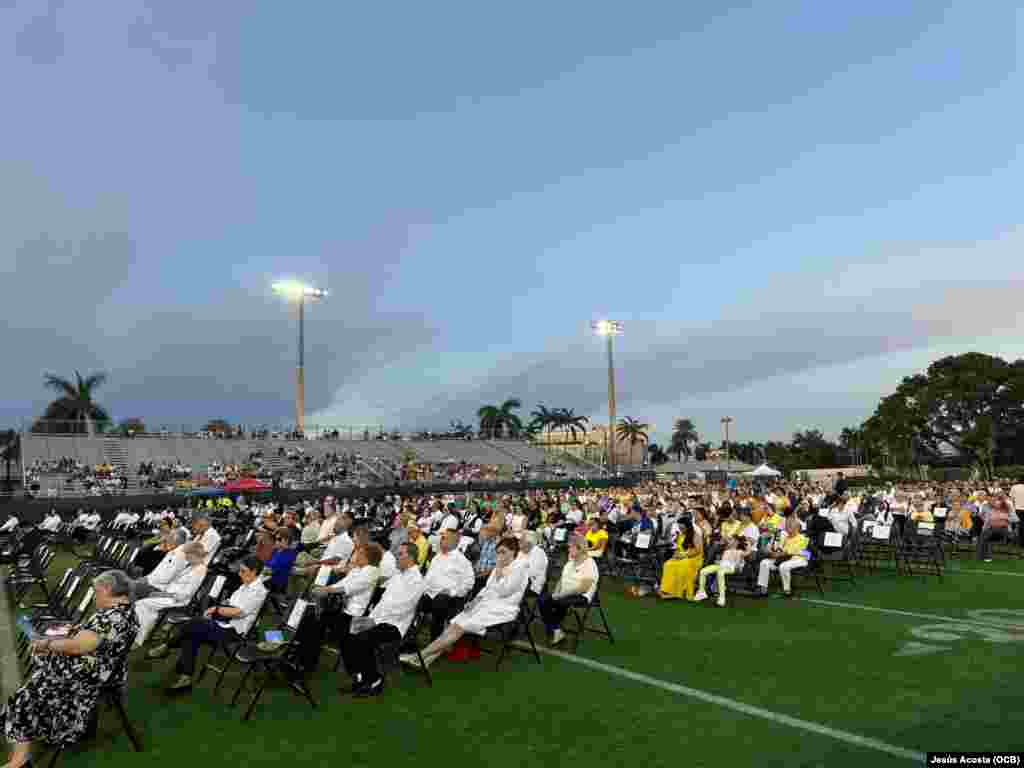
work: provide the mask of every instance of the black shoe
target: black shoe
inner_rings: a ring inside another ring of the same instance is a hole
[[[379,696],[383,693],[384,687],[384,677],[379,677],[376,681],[370,684],[361,688],[353,693],[356,698],[367,698]]]
[[[366,685],[360,680],[353,679],[353,680],[350,686],[342,686],[338,688],[339,692],[345,695],[354,695],[366,688]]]

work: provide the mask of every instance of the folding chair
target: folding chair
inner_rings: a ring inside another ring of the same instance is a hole
[[[246,668],[231,701],[231,706],[235,705],[246,688],[247,681],[253,673],[263,672],[262,680],[252,693],[252,697],[242,719],[248,721],[271,678],[283,679],[290,689],[304,697],[315,710],[316,704],[306,679],[311,670],[305,669],[301,663],[299,643],[303,622],[309,622],[308,614],[311,603],[298,597],[292,604],[287,619],[277,628],[287,639],[281,647],[268,651],[260,650],[258,642],[250,641],[243,644],[234,654],[234,661]]]
[[[485,633],[484,640],[492,638],[500,642],[500,647],[496,650],[488,649],[481,645],[480,650],[484,653],[498,655],[495,670],[499,670],[503,660],[512,650],[532,655],[538,664],[542,664],[530,627],[537,607],[529,605],[525,592],[516,617],[513,621],[488,627]],[[528,646],[520,640],[520,633],[525,634]]]
[[[255,619],[244,636],[238,640],[227,640],[220,643],[210,652],[206,662],[201,669],[196,684],[201,683],[207,671],[212,670],[219,674],[213,692],[217,694],[226,674],[236,660],[235,656],[236,652],[252,640],[259,628],[260,622],[267,604],[265,597]],[[218,656],[224,656],[223,662],[219,660]]]
[[[403,649],[414,651],[419,661],[418,670],[425,674],[428,687],[432,687],[432,675],[422,656],[422,649],[418,636],[421,627],[425,625],[425,613],[418,608],[405,634],[399,642],[381,644],[376,650],[378,661],[381,667],[381,673],[386,676],[389,671],[396,669],[401,673],[401,666],[399,655]]]
[[[564,629],[566,634],[574,636],[573,653],[577,651],[579,645],[586,633],[596,634],[607,638],[611,644],[614,644],[614,637],[601,602],[600,592],[601,584],[600,579],[592,599],[584,606],[569,606],[569,614],[575,621],[577,627]],[[595,608],[601,620],[601,627],[590,623],[591,615]]]
[[[820,591],[820,582],[819,575],[832,582],[845,582],[856,583],[856,561],[853,555],[855,548],[855,539],[853,535],[846,535],[836,532],[823,532],[812,545],[811,549],[813,566],[807,566],[814,568]],[[825,574],[825,563],[832,563],[831,573]],[[840,576],[835,572],[840,568],[845,569],[845,576]]]
[[[126,680],[127,653],[122,662],[121,669],[110,677],[108,681],[100,688],[100,697],[92,714],[90,724],[85,739],[95,736],[98,725],[99,707],[101,703],[105,703],[117,712],[120,722],[132,745],[135,752],[144,752],[142,745],[133,725],[127,715],[124,703]],[[63,747],[55,749],[48,766],[53,768],[64,751]]]
[[[900,547],[901,561],[906,574],[911,576],[915,574],[915,565],[921,566],[917,572],[936,575],[941,582],[943,576],[942,569],[943,560],[941,554],[941,545],[935,534],[935,523],[912,521],[906,524]]]
[[[157,615],[157,620],[149,634],[150,640],[158,636],[160,630],[168,623],[180,624],[201,614],[205,608],[210,599],[217,599],[222,591],[225,577],[217,574],[212,570],[208,570],[206,577],[188,602],[182,606],[169,606],[160,610]],[[172,617],[177,618],[176,622],[168,622]]]

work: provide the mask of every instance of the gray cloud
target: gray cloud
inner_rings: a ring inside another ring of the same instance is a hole
[[[858,297],[832,298],[824,304],[795,288],[794,301],[806,308],[754,312],[737,307],[723,319],[705,327],[681,327],[668,338],[656,323],[632,323],[616,347],[619,410],[634,404],[669,404],[696,397],[741,389],[762,380],[883,355],[954,338],[969,338],[1015,327],[1023,311],[1018,302],[1024,281],[1011,282],[949,285],[923,296],[882,289],[870,302]],[[479,406],[517,395],[529,407],[541,401],[550,407],[574,407],[578,413],[593,415],[603,412],[607,396],[603,349],[593,344],[573,340],[557,345],[557,349],[537,362],[517,368],[512,362],[469,391],[437,397],[420,408],[408,408],[398,414],[399,424],[436,428],[454,418],[471,418]],[[762,408],[799,408],[799,392],[794,392],[790,403],[764,403]]]

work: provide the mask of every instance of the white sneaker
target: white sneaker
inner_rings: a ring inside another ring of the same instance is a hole
[[[565,640],[565,635],[564,631],[560,629],[555,629],[552,635],[551,645],[557,645]]]
[[[716,600],[716,605],[719,607],[724,607],[726,606],[726,602],[724,598],[725,597],[720,597],[720,598]]]
[[[708,595],[705,590],[700,590],[693,596],[693,601],[697,602],[702,601],[708,599]]]

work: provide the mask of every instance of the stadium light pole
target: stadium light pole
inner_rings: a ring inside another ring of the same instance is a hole
[[[606,338],[607,342],[608,376],[608,397],[609,425],[607,437],[608,463],[610,474],[614,474],[615,461],[614,456],[614,439],[616,411],[615,383],[613,355],[613,338],[623,334],[623,323],[619,321],[605,320],[591,322],[592,330],[598,335]]]
[[[272,290],[279,295],[285,297],[288,301],[297,305],[299,325],[298,334],[298,357],[296,373],[296,428],[297,432],[304,435],[304,307],[307,300],[316,301],[329,297],[328,291],[320,289],[295,281],[279,281],[272,284]]]
[[[727,468],[727,473],[731,470],[730,447],[729,441],[730,431],[730,426],[734,420],[732,417],[726,416],[721,419],[721,423],[724,425],[725,435],[725,444]]]

